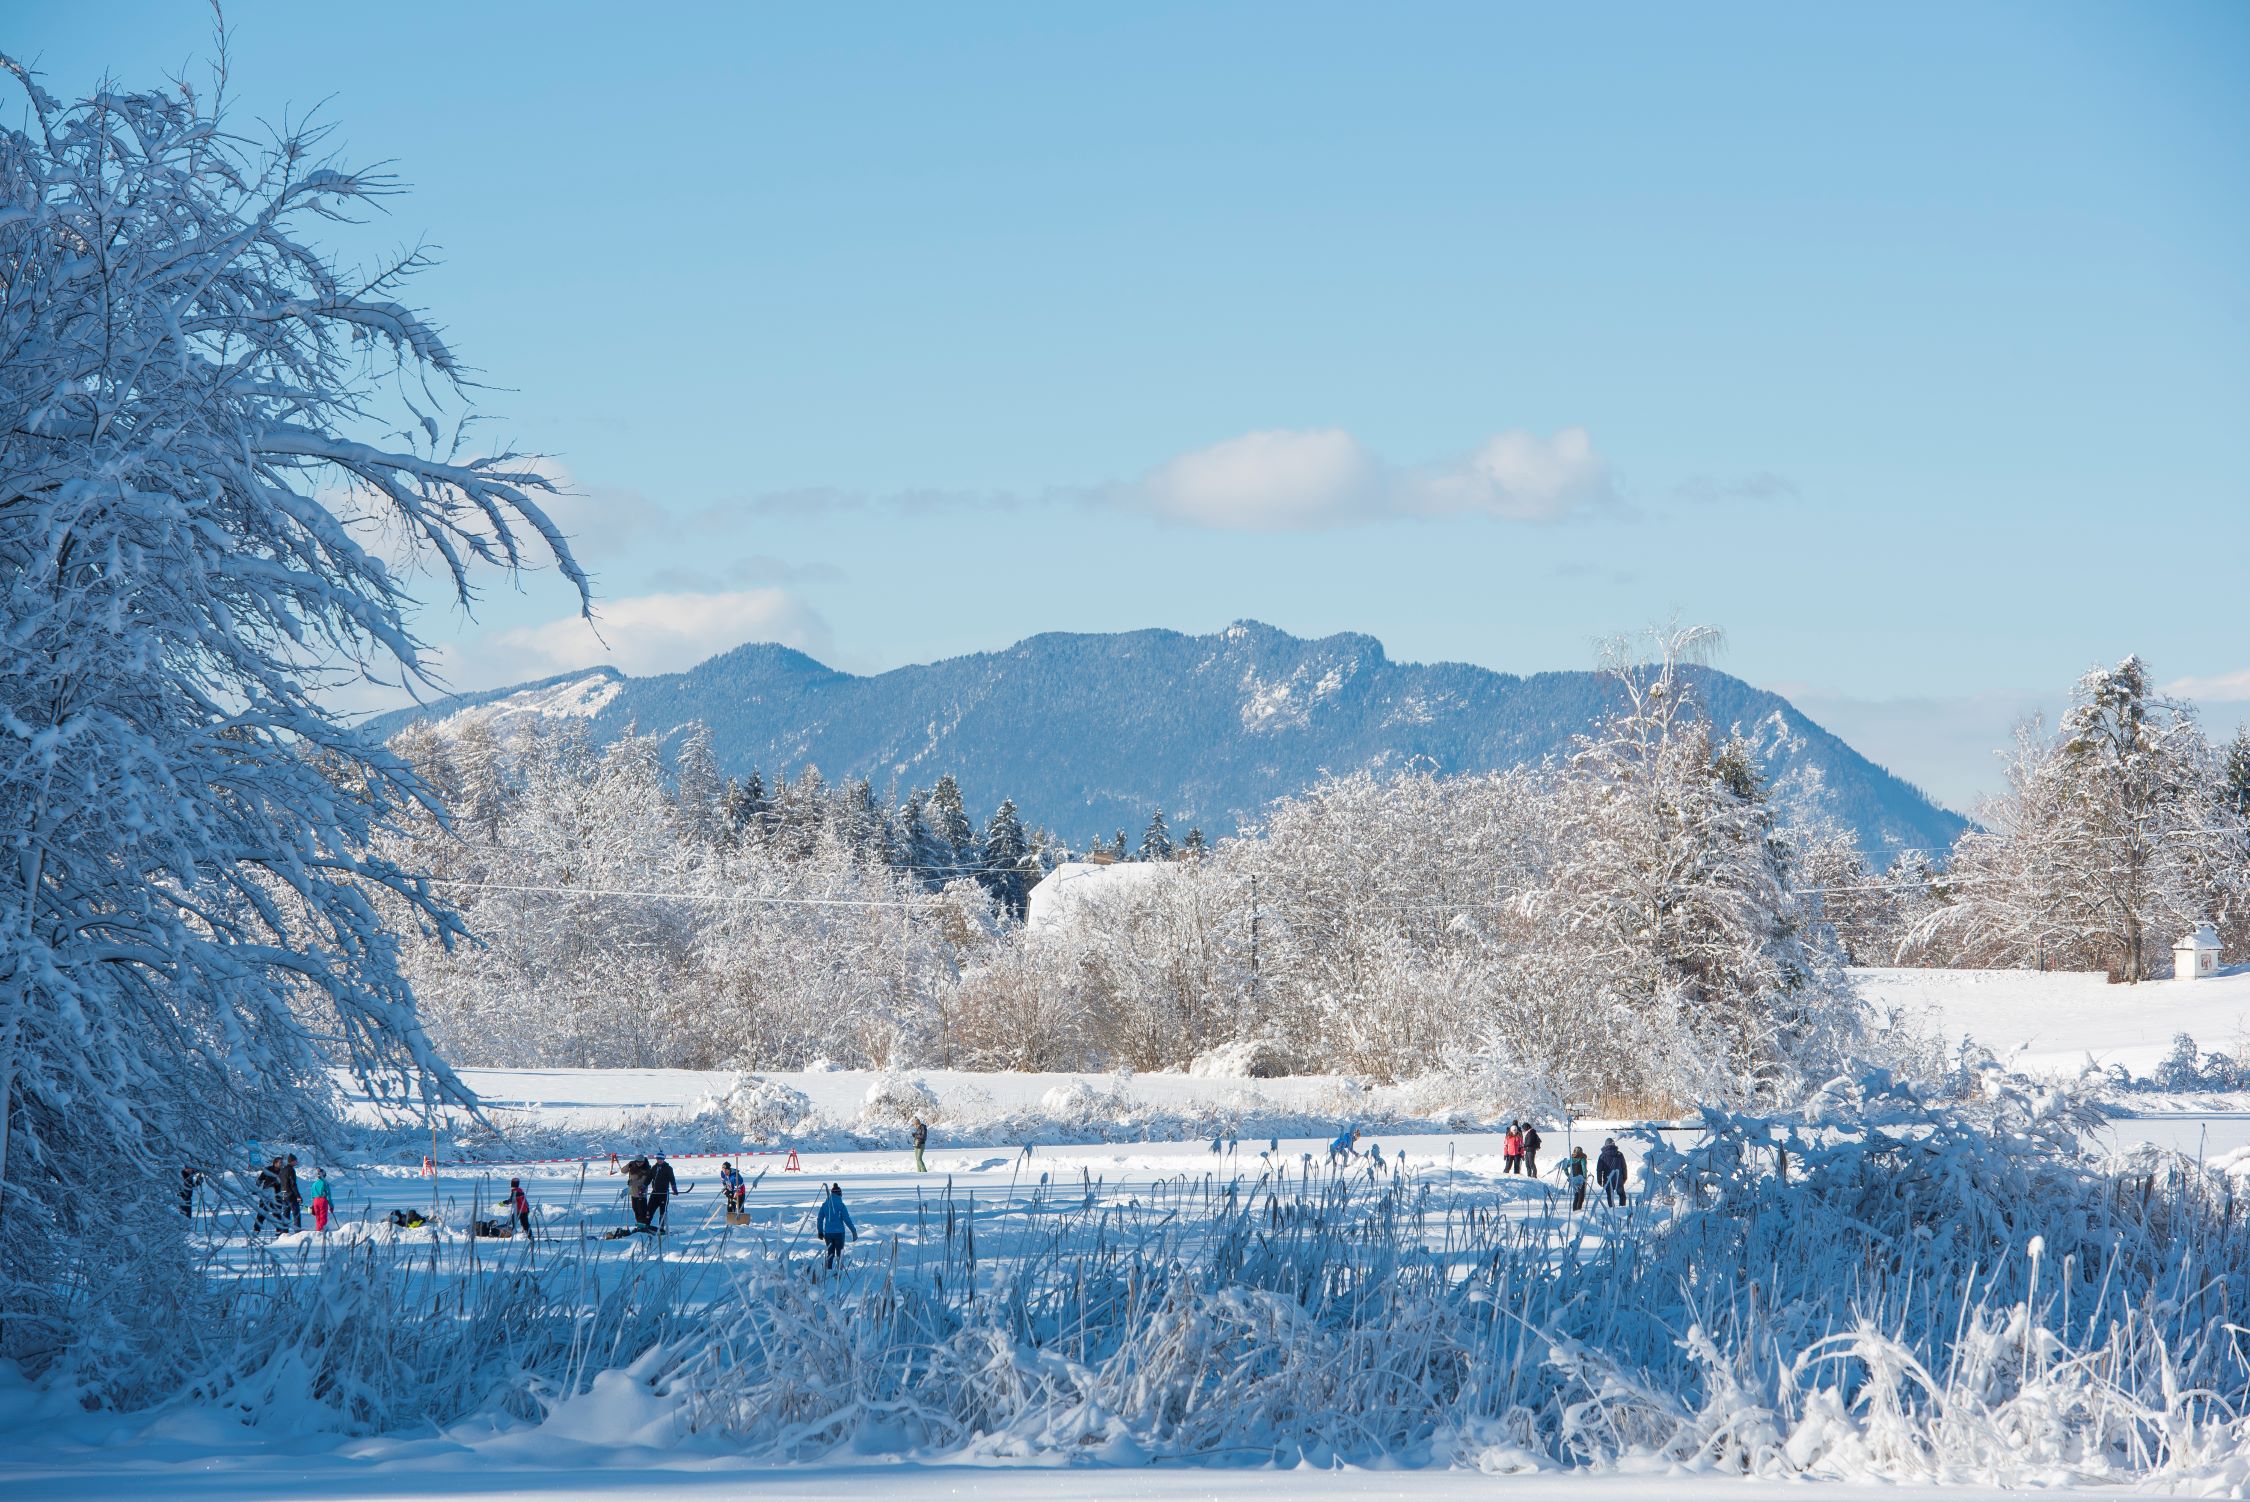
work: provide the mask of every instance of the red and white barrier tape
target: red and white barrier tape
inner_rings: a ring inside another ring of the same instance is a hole
[[[425,1167],[486,1166],[522,1166],[591,1163],[622,1163],[627,1155],[604,1153],[591,1155],[549,1158],[497,1159],[423,1159]],[[794,1153],[794,1149],[785,1147],[774,1149],[742,1149],[725,1152],[699,1153],[667,1153],[666,1158],[671,1161],[702,1159],[721,1161],[762,1156],[786,1156]]]

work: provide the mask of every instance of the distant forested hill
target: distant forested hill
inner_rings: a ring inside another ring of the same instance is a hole
[[[1458,663],[1394,663],[1374,638],[1350,633],[1309,641],[1251,621],[1203,636],[1154,629],[1116,634],[1040,634],[1008,648],[863,677],[836,671],[788,647],[747,644],[681,673],[634,679],[605,668],[384,715],[372,728],[387,736],[411,721],[474,711],[497,716],[588,716],[598,738],[632,725],[659,732],[697,720],[711,727],[723,771],[795,774],[809,762],[831,781],[867,776],[878,790],[927,784],[951,771],[978,818],[1003,796],[1016,798],[1025,819],[1079,845],[1122,828],[1136,837],[1153,809],[1164,808],[1175,833],[1198,823],[1213,837],[1232,832],[1272,798],[1303,788],[1324,773],[1427,765],[1445,771],[1497,769],[1559,754],[1610,705],[1612,689],[1594,672],[1554,672],[1522,677]],[[1775,778],[1817,768],[1830,810],[1880,865],[1899,847],[1946,850],[1965,823],[1807,718],[1783,698],[1711,669],[1693,675],[1713,719],[1754,735]]]

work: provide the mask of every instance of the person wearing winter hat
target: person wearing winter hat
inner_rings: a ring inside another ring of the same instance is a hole
[[[1596,1163],[1596,1176],[1603,1189],[1605,1205],[1625,1206],[1628,1202],[1625,1189],[1627,1170],[1626,1159],[1613,1138],[1608,1138],[1604,1143]]]
[[[677,1191],[676,1175],[665,1154],[660,1150],[655,1155],[648,1187],[647,1198],[650,1215],[660,1229],[666,1225],[669,1198]]]

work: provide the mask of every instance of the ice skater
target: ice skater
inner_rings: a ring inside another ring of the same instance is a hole
[[[530,1202],[519,1178],[511,1178],[509,1202],[519,1229],[527,1241],[532,1237],[532,1222]]]
[[[675,1173],[664,1152],[658,1150],[650,1171],[647,1193],[649,1215],[660,1231],[668,1227],[668,1203],[674,1192],[685,1192],[678,1189]]]
[[[836,1269],[843,1254],[847,1232],[854,1242],[859,1238],[858,1228],[844,1202],[840,1183],[831,1183],[818,1211],[815,1226],[825,1246],[825,1270],[832,1271]]]
[[[1603,1189],[1605,1206],[1625,1206],[1627,1202],[1626,1190],[1627,1166],[1624,1156],[1614,1140],[1606,1139],[1596,1162],[1596,1176]]]
[[[1538,1175],[1537,1155],[1542,1145],[1542,1139],[1535,1126],[1525,1121],[1521,1131],[1521,1148],[1523,1172],[1535,1179]]]
[[[1584,1148],[1574,1146],[1561,1166],[1561,1171],[1571,1190],[1573,1212],[1582,1212],[1585,1203],[1589,1166]]]
[[[316,1233],[325,1235],[333,1210],[329,1183],[324,1170],[316,1170],[306,1189],[309,1199],[309,1207],[313,1216]]]
[[[1327,1155],[1329,1167],[1334,1167],[1348,1164],[1361,1155],[1355,1147],[1361,1133],[1356,1126],[1350,1126],[1328,1145]]]
[[[913,1121],[911,1139],[916,1173],[927,1172],[924,1156],[928,1140],[928,1127],[926,1122],[918,1116]]]

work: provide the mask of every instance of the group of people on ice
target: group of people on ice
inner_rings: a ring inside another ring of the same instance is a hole
[[[1584,1209],[1589,1177],[1602,1188],[1605,1206],[1626,1206],[1627,1161],[1614,1138],[1608,1138],[1590,1165],[1585,1148],[1574,1146],[1556,1170],[1571,1189],[1573,1211]],[[1504,1172],[1538,1177],[1538,1155],[1544,1142],[1536,1127],[1527,1121],[1510,1122],[1503,1136]],[[1363,1157],[1379,1168],[1383,1162],[1379,1144],[1372,1144],[1364,1152],[1357,1146],[1362,1132],[1354,1125],[1345,1129],[1328,1145],[1327,1160],[1330,1167],[1345,1166]]]
[[[282,1153],[255,1170],[254,1235],[263,1235],[270,1221],[276,1234],[303,1229],[305,1211],[310,1210],[316,1232],[325,1233],[334,1210],[326,1171],[316,1169],[309,1179],[300,1177],[297,1155]],[[193,1216],[195,1193],[207,1176],[192,1166],[183,1166],[180,1190],[180,1205],[183,1215]]]
[[[678,1186],[676,1174],[665,1153],[660,1150],[654,1154],[653,1163],[648,1156],[637,1155],[623,1164],[622,1171],[627,1181],[632,1214],[637,1228],[644,1230],[661,1230],[668,1226],[668,1205],[675,1194],[684,1193]]]

